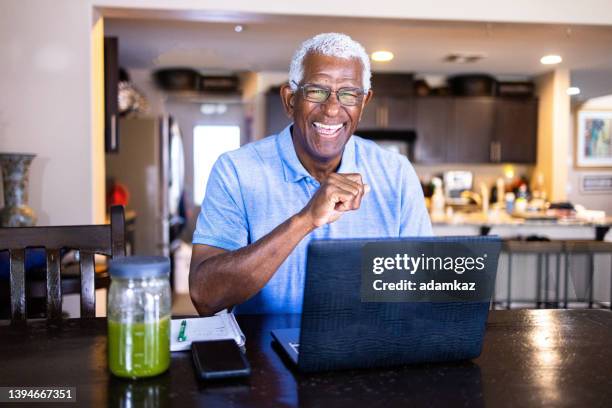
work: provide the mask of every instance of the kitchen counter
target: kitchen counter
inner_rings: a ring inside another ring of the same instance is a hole
[[[544,236],[551,239],[593,239],[604,240],[612,224],[612,217],[608,217],[595,221],[574,218],[558,219],[528,219],[513,217],[505,213],[493,213],[489,214],[477,213],[463,213],[457,212],[450,216],[432,217],[432,223],[435,235],[483,235],[494,234],[506,238],[533,235]]]

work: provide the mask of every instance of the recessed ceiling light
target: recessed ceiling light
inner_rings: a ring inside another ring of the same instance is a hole
[[[557,55],[545,55],[547,56],[543,56],[540,60],[541,63],[547,65],[557,64],[561,62],[562,62],[562,60],[561,56]]]
[[[242,32],[244,28],[242,25],[237,25],[234,27],[234,31],[238,33]]]
[[[568,95],[570,95],[571,96],[580,94],[580,88],[576,87],[570,87],[566,90],[567,94]]]
[[[373,61],[382,62],[386,62],[391,60],[394,58],[394,54],[392,52],[388,51],[380,50],[382,51],[376,51],[371,54],[371,57]]]

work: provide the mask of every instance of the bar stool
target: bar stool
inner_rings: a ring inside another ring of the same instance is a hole
[[[510,310],[512,301],[512,279],[513,255],[537,255],[535,303],[537,308],[541,308],[543,304],[548,308],[549,302],[548,296],[549,280],[549,267],[550,257],[554,256],[556,260],[556,277],[555,300],[557,306],[559,305],[560,297],[560,290],[559,285],[561,267],[560,269],[561,256],[564,247],[562,241],[530,241],[513,239],[504,241],[502,247],[502,251],[508,254],[507,300],[506,308]],[[544,299],[542,302],[542,277],[544,277]],[[541,273],[544,268],[545,274]]]
[[[609,307],[612,311],[612,242],[593,240],[564,240],[565,264],[565,273],[564,282],[565,286],[564,293],[564,308],[568,308],[568,298],[569,276],[570,262],[573,256],[580,255],[587,255],[588,264],[586,278],[586,290],[588,295],[582,300],[588,302],[588,307],[592,308],[595,302],[594,295],[594,283],[595,267],[594,256],[597,254],[609,254],[611,259],[610,282],[610,302]],[[597,302],[599,306],[604,307],[603,302]]]

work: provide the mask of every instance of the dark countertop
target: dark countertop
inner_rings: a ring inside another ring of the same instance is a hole
[[[106,320],[101,318],[87,321],[68,320],[57,326],[47,326],[45,322],[31,323],[26,329],[0,325],[0,386],[76,386],[78,406],[127,406],[130,400],[134,406],[204,406],[211,407],[274,406],[335,407],[352,405],[374,407],[413,406],[539,407],[543,406],[576,407],[608,406],[612,398],[612,312],[603,310],[523,310],[490,312],[482,355],[471,362],[417,365],[380,370],[356,370],[307,375],[293,373],[273,349],[269,332],[273,329],[299,326],[299,315],[239,316],[239,322],[247,338],[247,356],[252,366],[252,376],[247,380],[210,384],[199,382],[195,377],[189,352],[173,353],[170,371],[153,379],[130,381],[114,378],[108,373],[106,363]]]

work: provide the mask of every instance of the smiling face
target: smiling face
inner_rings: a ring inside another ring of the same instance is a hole
[[[281,91],[285,108],[288,114],[294,120],[293,133],[293,140],[298,156],[309,172],[310,167],[328,163],[338,165],[345,145],[355,130],[361,117],[363,109],[372,95],[371,91],[364,95],[363,100],[355,106],[345,106],[339,103],[336,94],[332,93],[324,103],[317,103],[306,100],[301,90],[293,92],[286,84]],[[341,88],[362,88],[362,65],[358,59],[345,59],[317,54],[308,54],[304,59],[303,67],[304,75],[300,85],[308,84],[321,86],[336,91]]]

